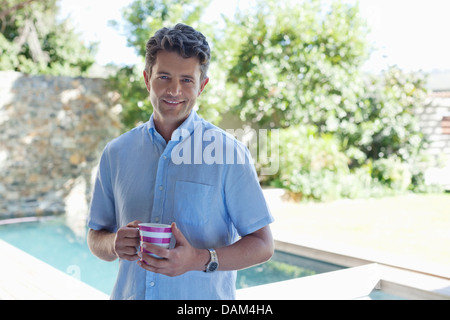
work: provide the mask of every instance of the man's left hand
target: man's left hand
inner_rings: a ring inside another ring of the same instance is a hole
[[[192,247],[180,230],[177,227],[175,223],[172,223],[172,233],[176,241],[176,246],[172,249],[166,249],[150,243],[144,243],[143,248],[162,258],[154,257],[143,252],[138,252],[141,259],[137,262],[141,267],[149,271],[166,275],[171,277],[178,276],[192,270],[203,270],[209,259],[209,252],[205,249],[197,249]]]

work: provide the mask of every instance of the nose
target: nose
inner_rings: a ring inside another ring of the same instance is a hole
[[[181,95],[181,86],[178,81],[171,81],[167,89],[167,93],[172,96],[177,96]]]

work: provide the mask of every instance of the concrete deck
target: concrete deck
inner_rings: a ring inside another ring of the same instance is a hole
[[[304,299],[308,300],[321,299],[343,300],[352,299],[367,299],[369,294],[375,290],[380,290],[385,293],[404,299],[421,300],[450,300],[450,276],[433,274],[429,269],[421,270],[415,270],[414,265],[407,265],[405,261],[399,261],[401,265],[396,265],[395,260],[390,260],[385,255],[373,255],[369,252],[363,252],[347,247],[329,245],[327,251],[316,242],[311,242],[309,246],[296,243],[293,239],[289,242],[279,240],[275,231],[275,246],[278,250],[347,267],[346,269],[295,279],[237,290],[237,298],[247,300],[262,300],[266,299],[281,300]],[[450,270],[440,270],[444,275]],[[377,261],[375,257],[379,257],[381,261]]]
[[[376,264],[369,264],[361,266],[305,277],[258,286],[238,290],[236,299],[249,300],[339,300],[368,299],[372,291],[379,290],[386,294],[402,299],[423,300],[450,300],[450,281]]]
[[[100,291],[61,271],[7,243],[0,239],[0,250],[2,257],[2,261],[0,264],[0,300],[99,300],[110,299],[107,295]]]

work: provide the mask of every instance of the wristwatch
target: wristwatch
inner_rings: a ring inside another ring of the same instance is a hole
[[[210,260],[208,264],[207,264],[204,272],[211,273],[209,272],[213,272],[218,268],[219,264],[217,254],[215,250],[213,249],[208,249],[208,250],[210,254]]]

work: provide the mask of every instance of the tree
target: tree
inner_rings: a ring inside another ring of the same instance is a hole
[[[359,7],[334,0],[328,5],[319,0],[289,0],[285,1],[255,0],[253,6],[245,11],[237,12],[234,17],[224,17],[224,28],[199,23],[209,1],[137,0],[124,13],[128,23],[125,28],[131,45],[143,56],[148,37],[161,27],[183,22],[202,30],[209,39],[212,50],[209,84],[199,100],[198,110],[200,114],[216,122],[225,114],[236,114],[243,121],[257,128],[280,128],[280,140],[287,143],[281,147],[279,172],[271,177],[264,177],[266,182],[289,188],[307,198],[321,199],[336,196],[358,196],[364,188],[369,196],[374,189],[377,193],[386,186],[393,189],[405,190],[417,181],[415,168],[424,142],[412,109],[422,103],[425,95],[423,78],[412,75],[405,75],[395,68],[380,77],[368,78],[362,72],[362,66],[368,57],[371,49],[367,40],[369,31],[364,20],[359,15]],[[147,120],[152,111],[142,79],[142,68],[128,67],[121,70],[112,80],[123,95],[124,111],[122,115],[129,129],[138,122]]]
[[[45,74],[79,76],[86,73],[94,62],[95,44],[85,46],[67,20],[60,22],[56,19],[58,9],[56,0],[35,1],[31,0],[1,0],[0,23],[0,70],[13,70],[30,74]]]
[[[424,143],[414,112],[415,107],[424,103],[425,93],[423,76],[407,75],[394,67],[381,76],[369,77],[362,73],[362,65],[368,57],[370,47],[367,41],[368,28],[359,15],[359,7],[335,1],[326,7],[320,0],[278,2],[271,0],[259,0],[254,7],[227,20],[222,46],[216,53],[220,54],[221,67],[227,72],[226,83],[226,93],[236,98],[230,105],[233,112],[238,114],[242,120],[260,127],[281,128],[281,139],[288,141],[290,146],[280,153],[280,173],[272,177],[278,185],[288,186],[307,197],[320,198],[333,183],[342,186],[332,186],[333,190],[341,190],[348,194],[342,187],[344,176],[348,178],[355,174],[359,177],[351,180],[353,185],[356,180],[366,181],[365,174],[389,188],[403,190],[411,187],[409,183],[420,180],[414,176]],[[338,166],[317,168],[320,154],[348,160],[348,168]],[[301,160],[312,150],[316,150],[309,157],[316,157],[314,162]],[[308,134],[304,135],[304,128],[308,128]],[[374,184],[366,184],[372,189]]]
[[[124,10],[123,15],[125,22],[123,27],[125,32],[128,36],[127,42],[130,47],[133,47],[140,56],[145,57],[146,48],[146,44],[150,37],[158,30],[163,27],[172,26],[179,22],[187,24],[200,29],[201,22],[201,18],[205,10],[212,0],[137,0],[132,3]],[[111,23],[118,25],[117,21]]]
[[[360,68],[368,55],[368,48],[366,38],[367,31],[364,22],[358,15],[358,7],[344,4],[334,1],[328,11],[319,0],[305,1],[267,1],[257,1],[257,6],[244,13],[237,14],[235,18],[227,20],[226,43],[239,42],[233,46],[235,50],[227,50],[223,59],[230,62],[227,81],[230,87],[234,87],[239,100],[233,108],[240,116],[242,120],[256,122],[274,127],[286,127],[300,123],[313,123],[319,126],[322,131],[329,131],[355,104],[357,94],[360,89],[357,80]]]
[[[341,122],[340,130],[336,130],[341,140],[345,140],[346,144],[358,147],[369,158],[375,160],[395,155],[403,161],[410,161],[418,152],[422,148],[423,138],[414,110],[418,106],[424,105],[428,93],[424,77],[417,74],[406,74],[396,67],[392,67],[379,76],[371,76],[363,82],[365,89],[354,112],[348,114],[347,118]]]

